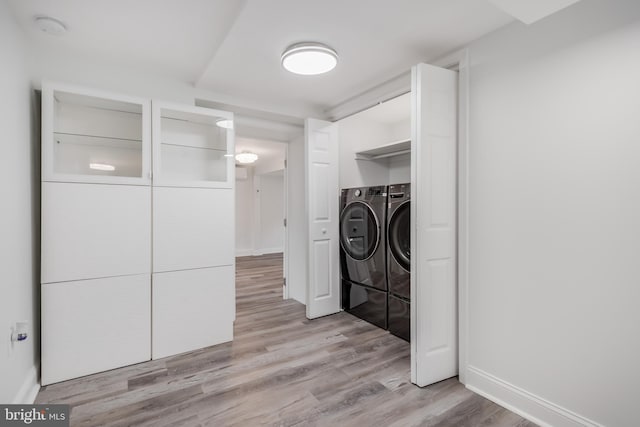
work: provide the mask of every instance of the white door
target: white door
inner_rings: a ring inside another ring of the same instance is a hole
[[[305,123],[305,183],[308,242],[307,257],[308,262],[307,277],[306,315],[310,319],[340,312],[340,305],[339,243],[338,238],[339,219],[338,140],[337,124],[308,118]]]
[[[457,72],[424,64],[420,64],[412,68],[412,188],[411,225],[413,238],[411,242],[411,292],[412,296],[411,313],[411,381],[421,387],[455,376],[458,372],[456,241],[456,175],[457,113]]]

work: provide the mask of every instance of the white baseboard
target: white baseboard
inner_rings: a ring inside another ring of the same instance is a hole
[[[482,370],[468,365],[466,379],[466,388],[480,395],[543,427],[603,427],[602,425],[577,414],[496,377]]]
[[[270,254],[277,253],[281,253],[285,250],[281,247],[273,247],[271,248],[263,248],[255,250],[253,253],[254,257],[255,256]]]
[[[12,403],[15,404],[33,404],[35,401],[38,393],[40,389],[39,378],[38,376],[39,368],[36,364],[29,369],[29,370],[22,385],[19,390],[14,399]]]
[[[244,249],[242,250],[236,250],[235,256],[237,257],[252,256],[254,253],[253,249]]]
[[[253,256],[257,256],[275,253],[281,253],[285,250],[281,247],[274,247],[272,248],[252,249],[248,249],[236,250],[235,257]]]

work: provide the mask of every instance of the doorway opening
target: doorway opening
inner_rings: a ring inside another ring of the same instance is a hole
[[[236,226],[236,257],[253,257],[270,255],[272,259],[281,257],[283,270],[285,273],[286,253],[286,166],[287,144],[280,142],[261,139],[236,137],[235,153],[254,153],[258,158],[252,163],[243,164],[236,160],[235,212]]]

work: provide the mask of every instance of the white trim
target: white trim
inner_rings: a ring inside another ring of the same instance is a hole
[[[254,254],[254,250],[252,249],[243,249],[239,250],[236,250],[235,255],[237,257],[253,256]]]
[[[13,400],[11,404],[32,404],[34,403],[39,392],[41,387],[38,379],[39,365],[33,365],[29,370],[22,385]]]
[[[411,72],[409,70],[362,93],[346,100],[328,109],[324,112],[327,119],[331,121],[337,121],[372,107],[380,103],[410,92],[411,88]]]
[[[283,253],[285,248],[281,247],[272,247],[270,248],[263,248],[257,249],[253,251],[253,256],[258,256],[262,255],[278,253]]]
[[[288,142],[285,147],[284,174],[283,178],[284,182],[283,196],[284,202],[284,220],[286,224],[284,228],[283,267],[283,299],[286,300],[290,298],[289,286],[286,286],[287,277],[289,277],[289,249],[290,245],[289,236],[289,227],[288,223],[289,219],[289,176],[288,169],[289,147]]]
[[[466,387],[470,390],[487,398],[517,414],[543,427],[603,427],[601,424],[579,415],[567,409],[538,396],[473,366],[467,366],[467,382]]]
[[[235,251],[235,256],[237,257],[254,256],[258,256],[277,253],[284,253],[284,247],[269,247],[271,248],[248,249],[243,249]]]

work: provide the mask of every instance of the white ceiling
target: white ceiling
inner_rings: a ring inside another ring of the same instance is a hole
[[[414,64],[441,56],[471,41],[512,21],[510,17],[485,1],[472,0],[271,0],[248,0],[234,26],[197,84],[217,92],[236,95],[246,98],[252,96],[278,103],[311,103],[315,108],[327,109],[376,85],[407,71]],[[287,72],[280,66],[280,55],[289,44],[304,41],[317,41],[333,47],[339,54],[339,64],[332,72],[319,76],[298,76]]]
[[[534,1],[528,0],[488,0],[492,3],[517,19],[527,24],[533,23],[560,10],[580,1],[581,0],[538,0]]]
[[[262,105],[285,106],[289,109],[326,110],[408,70],[415,63],[432,60],[460,47],[481,36],[513,21],[511,16],[484,0],[233,0],[9,0],[15,15],[35,44],[50,50],[61,50],[94,61],[106,61],[169,76],[231,98],[254,101]],[[322,76],[297,76],[284,71],[280,65],[280,55],[288,45],[302,41],[318,41],[332,46],[339,53],[340,61],[336,69]],[[35,15],[48,15],[67,23],[68,33],[59,37],[46,35],[34,28],[33,19]]]

